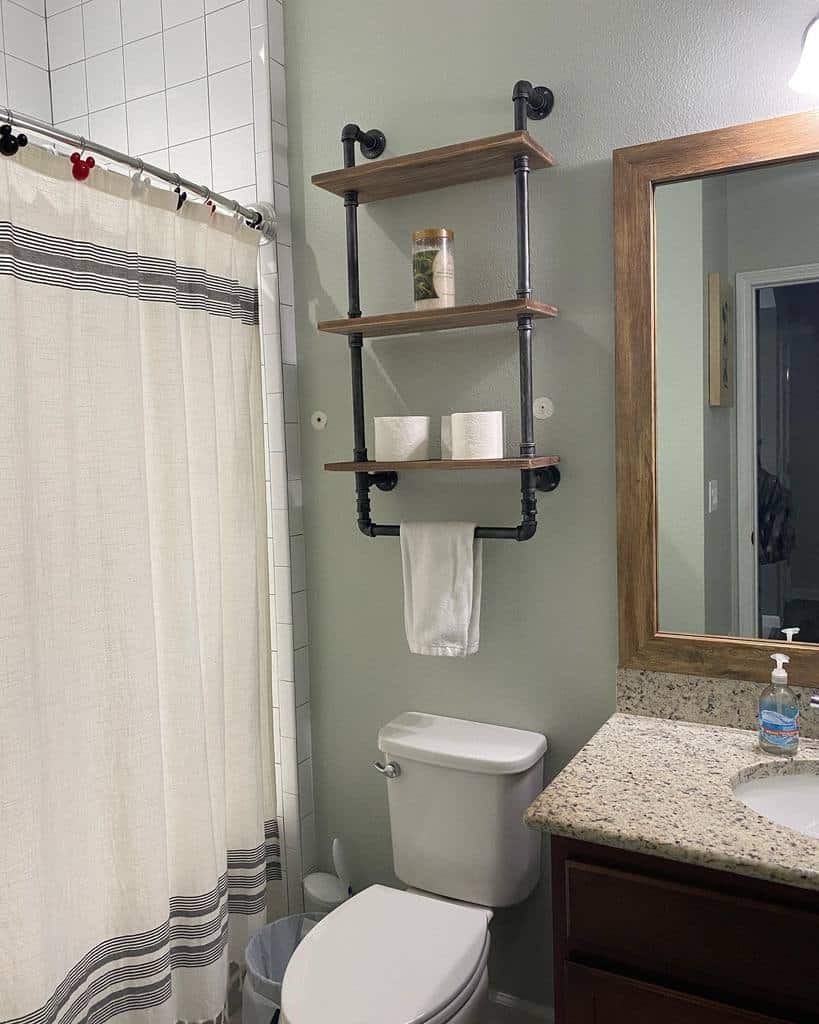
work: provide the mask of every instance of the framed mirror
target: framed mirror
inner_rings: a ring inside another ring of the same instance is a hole
[[[819,113],[807,113],[619,150],[614,153],[618,541],[620,656],[621,666],[764,681],[770,676],[770,653],[788,643],[791,677],[796,683],[819,683]],[[781,630],[798,629],[791,644]]]

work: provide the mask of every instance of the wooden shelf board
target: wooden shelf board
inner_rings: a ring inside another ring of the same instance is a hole
[[[512,174],[514,157],[521,155],[529,155],[531,171],[553,166],[553,157],[523,130],[501,134],[383,160],[366,161],[356,167],[314,174],[311,180],[314,185],[340,196],[349,191],[357,191],[359,204]]]
[[[424,332],[469,328],[515,322],[520,315],[528,312],[535,318],[557,317],[558,313],[556,306],[531,300],[512,299],[498,302],[380,314],[363,317],[321,321],[317,325],[319,331],[346,336],[352,333],[359,333],[368,338],[386,337]]]
[[[560,456],[548,455],[529,458],[515,458],[472,460],[430,460],[383,462],[375,461],[326,463],[324,470],[335,472],[365,472],[370,473],[394,471],[399,473],[408,470],[460,470],[503,469],[517,470],[536,469],[559,464]]]

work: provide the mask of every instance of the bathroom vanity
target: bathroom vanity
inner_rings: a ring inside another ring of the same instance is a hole
[[[616,713],[531,806],[526,822],[551,833],[556,1024],[599,1024],[622,1021],[673,1024],[743,1024],[819,1022],[819,840],[770,821],[739,801],[733,786],[749,778],[794,771],[809,773],[819,770],[819,741],[804,741],[795,763],[761,754],[751,732]]]

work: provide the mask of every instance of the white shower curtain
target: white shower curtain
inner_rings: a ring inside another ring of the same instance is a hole
[[[245,941],[278,903],[281,882],[273,772],[266,522],[256,266],[258,234],[189,200],[177,214],[175,195],[97,168],[86,183],[73,181],[68,160],[32,146],[0,162],[0,1020],[29,1024],[99,1024],[111,1018],[160,1024],[221,1019],[230,962],[241,962]]]

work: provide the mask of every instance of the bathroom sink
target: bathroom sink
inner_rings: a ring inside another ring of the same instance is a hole
[[[778,824],[783,825],[809,836],[819,839],[819,762],[802,762],[784,773],[761,775],[735,783],[733,787],[734,795],[749,807]]]

